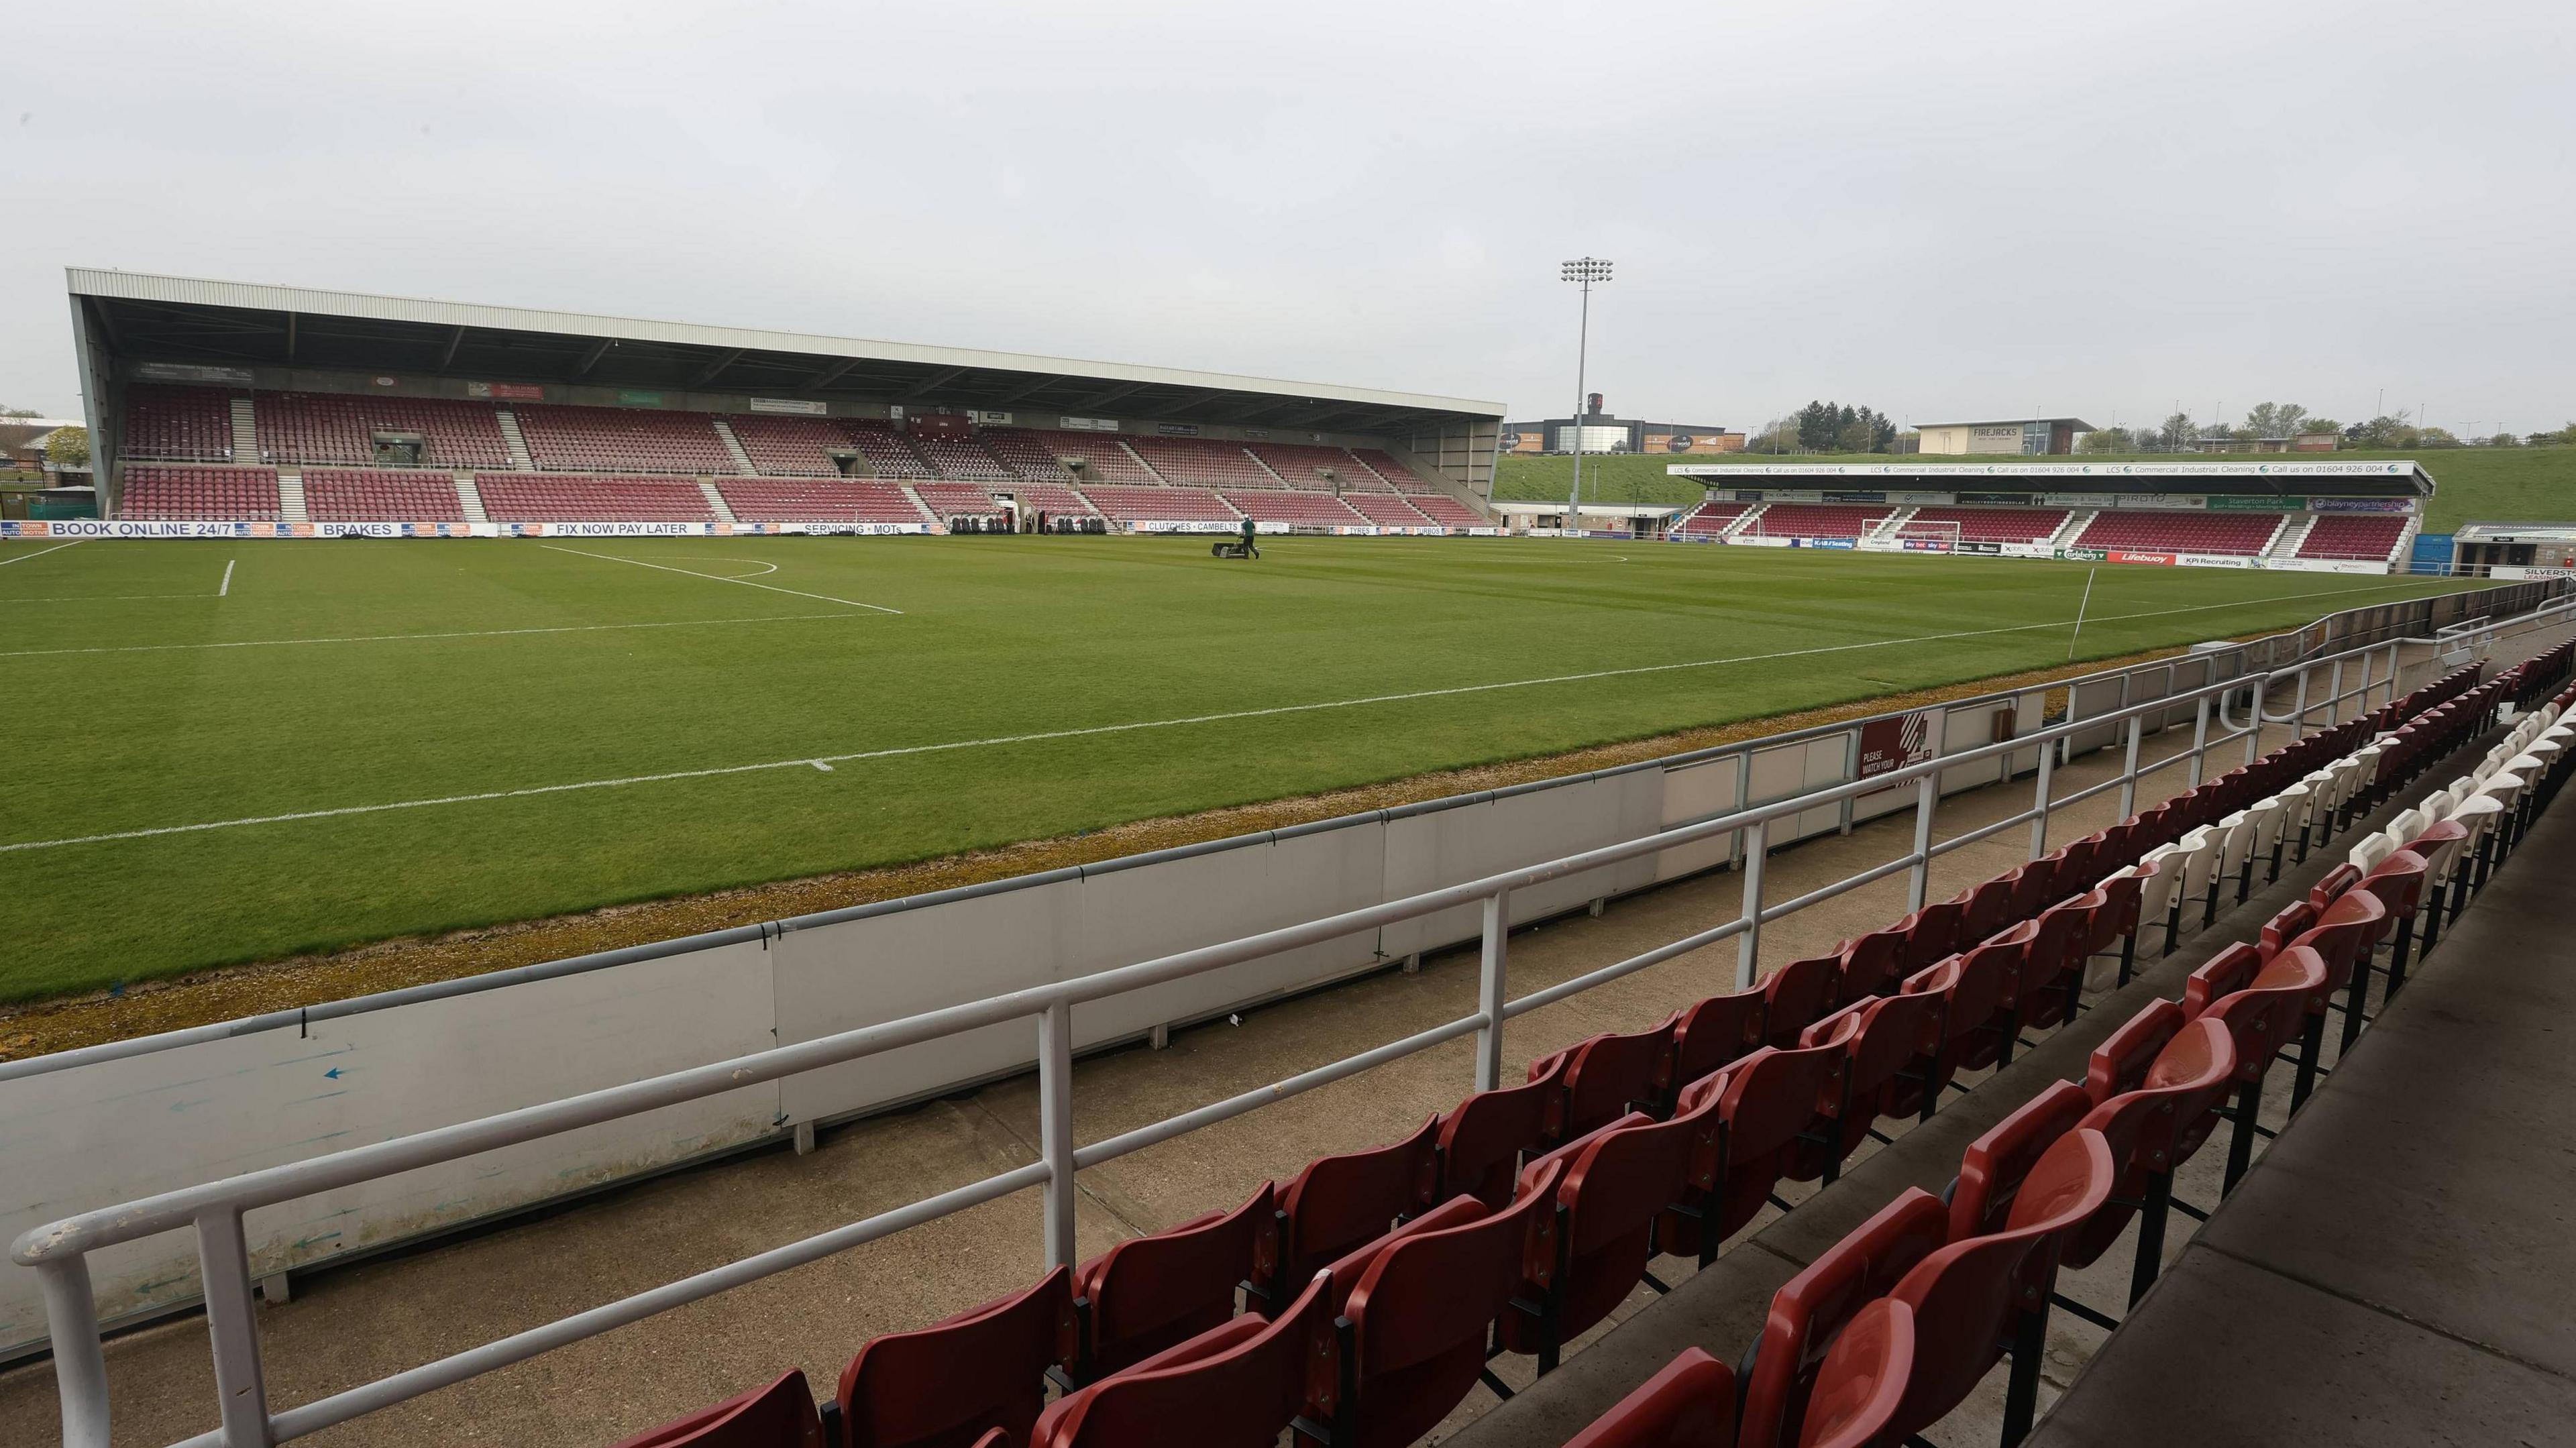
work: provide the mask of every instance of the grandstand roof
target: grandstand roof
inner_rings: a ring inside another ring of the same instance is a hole
[[[810,399],[914,402],[984,409],[1020,408],[1379,434],[1503,418],[1502,404],[1460,398],[1168,368],[925,345],[76,268],[66,269],[75,317],[86,348],[123,358],[212,365],[340,368],[570,385],[767,393]]]
[[[1732,480],[1759,487],[1793,486],[1786,479],[1804,479],[1813,483],[1946,490],[2028,489],[2056,493],[2207,493],[2252,494],[2292,490],[2375,497],[2430,496],[2436,485],[2420,463],[2412,460],[2291,461],[2248,457],[2244,460],[2138,463],[1975,461],[1868,464],[1800,464],[1672,463],[1665,468],[1668,475],[1691,477],[1711,487],[1725,487]]]

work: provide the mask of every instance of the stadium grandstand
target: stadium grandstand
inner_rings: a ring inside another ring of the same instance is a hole
[[[1891,552],[1919,551],[2083,561],[2379,574],[2403,571],[2435,483],[2417,462],[2321,462],[1929,465],[1670,465],[1667,472],[1706,485],[1706,499],[1674,520],[1666,536],[1680,541]]]
[[[77,269],[69,272],[76,347],[97,455],[103,517],[66,536],[520,536],[574,524],[584,533],[944,532],[952,518],[1107,520],[1123,531],[1258,531],[1436,535],[1498,532],[1489,504],[1502,407],[1460,399],[1065,359]]]

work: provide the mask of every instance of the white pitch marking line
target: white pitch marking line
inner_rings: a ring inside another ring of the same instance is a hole
[[[389,642],[708,626],[773,622],[848,619],[847,613],[837,613],[594,625],[532,627],[494,630],[233,641],[205,643],[104,646],[0,652],[0,658],[209,649],[231,649],[299,645]]]
[[[62,543],[11,558],[0,559],[0,566],[18,563],[56,551],[74,546],[85,540],[76,539],[69,542]]]
[[[166,599],[201,599],[220,595],[187,593],[158,595],[97,595],[0,598],[0,605],[46,602],[73,602],[128,601]]]
[[[2050,622],[1870,641],[1705,660],[1591,671],[1582,673],[1205,714],[788,759],[306,811],[0,845],[2,853],[319,819],[808,767],[824,769],[833,764],[1296,714],[1627,676],[1651,674],[2065,627]],[[2097,623],[2206,611],[2301,598],[2385,590],[2363,587],[2099,617]]]
[[[216,597],[228,596],[229,586],[237,560],[228,560]]]
[[[747,579],[699,572],[693,570],[612,555],[605,555],[553,545],[542,545],[554,551],[608,561],[613,561],[715,581],[720,581],[895,615],[901,615],[903,611],[885,606],[795,590],[751,581]]]

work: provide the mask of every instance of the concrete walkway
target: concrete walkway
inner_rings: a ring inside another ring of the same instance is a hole
[[[2549,1444],[2576,1442],[2576,974],[2565,968],[2576,926],[2576,800],[2563,800],[2532,833],[2300,1116],[2072,1386],[2031,1441],[2049,1448],[2186,1443]]]
[[[511,1227],[298,1280],[293,1300],[260,1313],[271,1406],[296,1404],[1036,1160],[1035,1081],[1024,1077],[828,1132],[810,1157],[773,1151],[651,1181]],[[1031,1190],[494,1373],[304,1440],[322,1444],[605,1444],[800,1366],[827,1393],[850,1354],[871,1335],[918,1326],[1026,1285],[1042,1268],[1038,1193]],[[1284,1181],[1313,1157],[1398,1139],[1471,1088],[1473,1043],[1464,1039],[1081,1173],[1081,1252],[1243,1200],[1264,1178]],[[1418,975],[1388,972],[1174,1036],[1168,1051],[1116,1051],[1077,1064],[1077,1139],[1097,1141],[1474,1011],[1477,965],[1473,947],[1427,960]],[[1510,964],[1513,995],[1556,983],[1735,916],[1743,877],[1729,871],[1679,883],[1514,934]],[[163,1445],[215,1426],[210,1350],[201,1318],[187,1317],[120,1337],[108,1351],[118,1445]],[[1732,988],[1737,946],[1729,940],[1512,1021],[1504,1059],[1518,1063],[1606,1030],[1639,1030],[1695,998]],[[1818,952],[1903,914],[1907,882],[1901,873],[1765,926],[1766,966]],[[1768,865],[1770,899],[1782,900],[1885,861],[1911,845],[1908,812],[1775,855]],[[52,1442],[58,1433],[52,1368],[40,1362],[0,1373],[0,1444]],[[1932,898],[1943,898],[2025,859],[2029,833],[2019,826],[1935,861]],[[1935,838],[1946,839],[2029,806],[2028,780],[1943,802]],[[2051,847],[2114,822],[2116,790],[2056,813]],[[2117,774],[2116,748],[2057,771],[2059,797]],[[2189,725],[2145,741],[2148,762],[2188,751]],[[2141,805],[2189,786],[2179,765],[2144,783]],[[1934,1126],[1967,1129],[1985,1109],[1960,1100]],[[2212,775],[2242,759],[2242,742],[2212,752]],[[1477,1392],[1444,1433],[1494,1406]],[[1655,1299],[1643,1288],[1597,1337]],[[1527,1359],[1503,1359],[1503,1376],[1526,1382]]]

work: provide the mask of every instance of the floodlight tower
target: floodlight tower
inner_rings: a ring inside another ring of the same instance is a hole
[[[1611,279],[1612,261],[1588,257],[1562,262],[1561,279],[1579,283],[1582,290],[1582,304],[1578,346],[1578,394],[1573,416],[1574,468],[1566,525],[1567,531],[1579,531],[1579,498],[1582,479],[1583,433],[1588,394],[1585,374],[1587,358],[1589,294],[1595,282],[1605,283]]]

